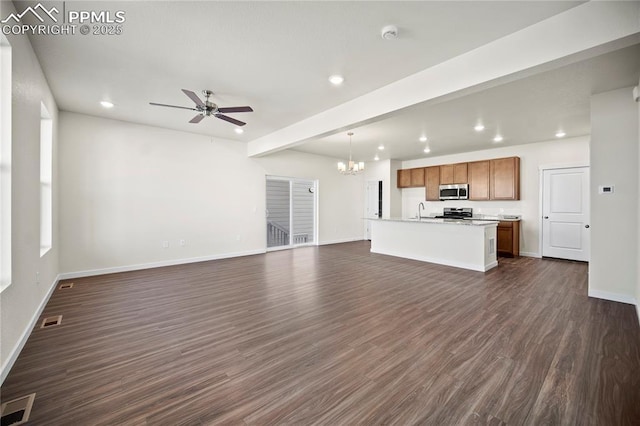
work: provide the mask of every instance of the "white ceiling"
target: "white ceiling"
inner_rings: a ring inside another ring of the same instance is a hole
[[[31,36],[31,40],[59,107],[66,110],[247,142],[268,134],[323,111],[572,8],[583,2],[542,1],[404,2],[395,1],[201,2],[66,2],[66,9],[126,11],[126,19],[121,36]],[[365,160],[372,160],[376,145],[381,142],[387,147],[380,158],[408,159],[425,156],[417,137],[424,131],[430,139],[431,155],[482,148],[490,134],[498,128],[505,136],[504,144],[548,139],[561,126],[571,136],[588,133],[588,95],[599,86],[610,89],[633,83],[640,73],[636,48],[592,63],[578,64],[440,104],[417,105],[378,122],[355,129],[354,151]],[[255,113],[229,114],[248,123],[243,135],[236,135],[232,124],[211,118],[196,124],[188,124],[194,112],[150,106],[148,102],[191,106],[191,101],[180,92],[182,88],[194,90],[211,89],[216,93],[214,101],[221,106],[252,105]],[[343,158],[349,140],[343,133],[295,147],[299,150]],[[387,42],[380,37],[381,28],[389,23],[399,27],[399,39]],[[478,118],[484,119],[487,129],[482,136],[468,131]],[[345,84],[333,88],[326,79],[335,72],[345,76]],[[109,111],[99,107],[99,101],[106,98],[117,105]],[[18,11],[38,2],[14,2]],[[607,82],[603,77],[611,72],[620,77]],[[42,2],[48,6],[55,5],[62,11],[62,2]]]
[[[353,160],[372,161],[377,153],[380,159],[395,159],[404,160],[485,149],[501,145],[510,145],[553,140],[557,131],[563,130],[568,138],[590,134],[590,95],[597,93],[638,84],[640,72],[640,44],[623,49],[476,93],[445,102],[427,102],[413,106],[374,123],[350,129],[353,133]],[[346,131],[297,146],[295,150],[341,158],[348,156],[348,138]],[[486,127],[483,132],[475,132],[474,126],[480,122]],[[497,133],[505,139],[498,144],[492,141]],[[418,141],[423,134],[428,139],[426,143]],[[422,152],[428,145],[430,153]],[[378,149],[379,145],[385,146],[383,152]]]

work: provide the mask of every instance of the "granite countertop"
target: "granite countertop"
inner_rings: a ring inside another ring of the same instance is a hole
[[[397,222],[419,223],[432,224],[458,225],[469,226],[488,226],[497,225],[499,221],[497,220],[484,219],[480,220],[470,219],[463,220],[453,219],[441,219],[429,217],[423,217],[419,219],[417,218],[384,218],[380,219],[374,218],[369,220]]]
[[[476,216],[474,215],[472,219],[475,220],[479,220],[484,221],[482,220],[499,221],[520,221],[522,216],[518,215],[480,215]]]

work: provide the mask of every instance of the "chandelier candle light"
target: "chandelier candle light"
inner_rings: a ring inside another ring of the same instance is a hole
[[[349,137],[350,144],[349,149],[349,159],[347,165],[343,162],[338,162],[338,170],[341,174],[350,175],[354,175],[359,173],[364,170],[364,162],[357,162],[357,163],[352,160],[352,151],[351,149],[353,132],[348,132],[347,134]]]

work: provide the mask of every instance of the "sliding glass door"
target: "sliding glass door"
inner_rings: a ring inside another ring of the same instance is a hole
[[[267,248],[282,248],[315,243],[316,233],[316,182],[302,179],[267,176],[266,183],[266,199],[267,213],[266,218],[267,224],[266,228],[267,234]]]

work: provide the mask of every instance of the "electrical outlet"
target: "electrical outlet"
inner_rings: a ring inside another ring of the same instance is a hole
[[[169,247],[169,242],[167,240],[163,240],[165,241],[162,241],[162,248],[166,248],[165,249]]]
[[[180,239],[179,244],[181,244],[179,245],[183,247],[187,244],[186,243],[185,239]]]
[[[36,272],[36,284],[39,284],[40,282],[40,272]]]
[[[236,240],[239,241],[241,240],[241,236],[239,233],[236,237]]]

